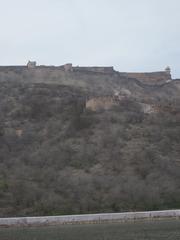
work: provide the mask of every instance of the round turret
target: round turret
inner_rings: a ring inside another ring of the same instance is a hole
[[[166,72],[170,73],[171,71],[171,69],[168,65],[165,69]]]

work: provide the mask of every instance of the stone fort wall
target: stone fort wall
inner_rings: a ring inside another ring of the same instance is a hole
[[[73,71],[89,72],[102,73],[113,73],[115,72],[113,67],[73,67]]]
[[[114,74],[118,74],[123,77],[127,78],[136,79],[145,84],[152,85],[162,84],[172,80],[171,76],[170,69],[168,70],[156,72],[142,73],[136,72],[138,73],[132,72],[119,72],[115,71],[113,67],[81,67],[77,66],[75,67],[70,63],[64,65],[58,66],[54,66],[36,65],[36,62],[30,62],[30,60],[26,66],[0,66],[0,72],[3,72],[7,73],[11,71],[14,72],[21,72],[25,70],[34,71],[32,70],[36,69],[43,72],[44,69],[52,71],[60,70],[64,72],[76,72],[93,73]]]
[[[171,76],[170,72],[166,71],[161,71],[159,72],[142,73],[132,73],[134,72],[130,73],[126,72],[124,73],[120,73],[121,75],[126,77],[129,78],[134,78],[146,84],[161,84],[168,81],[172,79]]]

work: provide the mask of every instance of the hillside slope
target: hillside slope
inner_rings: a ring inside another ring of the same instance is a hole
[[[0,72],[0,216],[16,216],[65,214],[107,212],[113,212],[131,210],[149,210],[175,208],[180,207],[180,101],[180,85],[178,80],[158,86],[150,86],[143,84],[136,79],[128,79],[118,74],[70,73],[47,71],[42,72],[37,71],[11,72]],[[99,97],[112,97],[115,91],[129,93],[120,101],[107,110],[102,108],[97,111],[85,108],[87,99]],[[142,104],[149,104],[157,107],[155,112],[145,113],[142,108]]]

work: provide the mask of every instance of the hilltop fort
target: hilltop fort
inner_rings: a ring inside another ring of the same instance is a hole
[[[99,66],[89,67],[73,66],[72,63],[68,63],[64,65],[59,66],[55,66],[37,65],[36,61],[30,61],[26,64],[28,65],[16,66],[0,66],[0,75],[3,71],[4,73],[13,72],[17,72],[15,73],[26,71],[36,71],[39,73],[44,73],[50,71],[56,73],[60,72],[73,73],[77,72],[80,73],[87,73],[92,74],[90,73],[103,74],[110,75],[117,74],[128,79],[136,79],[145,84],[152,85],[162,84],[168,82],[172,80],[170,67],[166,67],[164,71],[152,72],[119,72],[115,70],[113,66],[107,67],[97,67]]]
[[[166,67],[164,71],[152,72],[144,73],[146,72],[119,72],[119,74],[128,78],[134,78],[144,83],[155,84],[159,84],[165,82],[166,82],[172,79],[171,76],[171,70],[169,66],[167,67]],[[108,74],[112,74],[118,72],[113,69],[115,68],[111,66],[109,67],[100,67],[96,66],[90,67],[82,67],[78,66],[74,67],[71,62],[66,64],[61,66],[55,67],[51,66],[51,68],[55,68],[63,70],[67,72],[90,72]],[[37,66],[36,62],[34,60],[33,62],[29,61],[27,65],[28,69],[41,68],[49,68],[49,66]]]
[[[49,66],[39,65],[34,61],[29,61],[25,66],[0,66],[0,217],[49,215],[53,214],[57,215],[101,212],[138,211],[155,209],[176,208],[180,202],[180,157],[180,79],[171,79],[171,71],[169,67],[159,72],[141,73],[134,73],[117,71],[112,67],[88,67],[74,66],[70,63],[60,66]]]

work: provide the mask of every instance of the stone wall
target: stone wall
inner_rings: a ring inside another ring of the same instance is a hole
[[[180,88],[180,79],[175,79],[174,81],[173,79],[173,83],[179,90]]]
[[[112,67],[73,67],[73,71],[77,71],[88,72],[105,73],[114,73],[114,68]]]
[[[155,84],[162,84],[172,79],[171,76],[170,72],[165,71],[161,71],[161,72],[142,73],[119,73],[122,75],[128,78],[134,78],[146,84],[154,85]]]
[[[98,97],[92,98],[86,101],[86,109],[90,109],[92,111],[97,111],[103,109],[103,110],[107,110],[111,108],[112,106],[117,105],[113,98],[114,97],[108,96],[110,97]]]
[[[69,71],[73,71],[72,64],[70,63],[68,63],[63,66],[65,71],[68,72]]]
[[[38,217],[33,217],[11,218],[0,218],[0,227],[9,227],[16,226],[14,227],[20,226],[18,227],[31,226],[41,226],[52,225],[73,224],[102,223],[107,222],[111,223],[112,222],[124,222],[128,221],[147,220],[168,219],[175,218],[179,219],[180,217],[180,210],[167,210],[165,211],[160,211],[138,212],[116,213],[95,214],[77,215],[56,216]]]
[[[24,66],[18,65],[16,66],[0,66],[0,72],[6,72],[4,73],[11,71],[15,71],[13,72],[19,71],[19,72],[27,69],[27,66]]]
[[[103,96],[93,97],[87,100],[85,105],[86,109],[88,109],[92,111],[104,110],[108,110],[115,106],[119,105],[122,100],[128,99],[129,98],[125,95],[114,95],[110,96]]]
[[[55,74],[60,70],[64,72],[64,74],[69,74],[69,72],[77,72],[77,74],[74,74],[76,77],[79,72],[79,74],[83,73],[86,74],[91,73],[95,75],[97,72],[97,77],[99,77],[98,73],[101,74],[107,74],[107,77],[112,76],[114,73],[116,77],[118,75],[117,74],[128,79],[136,79],[140,82],[147,85],[160,85],[166,83],[167,83],[172,80],[171,75],[169,71],[154,72],[148,73],[137,73],[119,72],[115,71],[113,67],[73,67],[71,63],[69,63],[64,65],[58,66],[50,66],[40,65],[26,66],[0,66],[0,73],[6,73],[11,72],[20,73],[27,70],[28,71],[32,74],[36,70],[40,72],[41,70],[41,74],[45,74],[48,71]],[[31,68],[33,68],[33,71],[31,71]],[[179,82],[178,80],[175,82]]]

